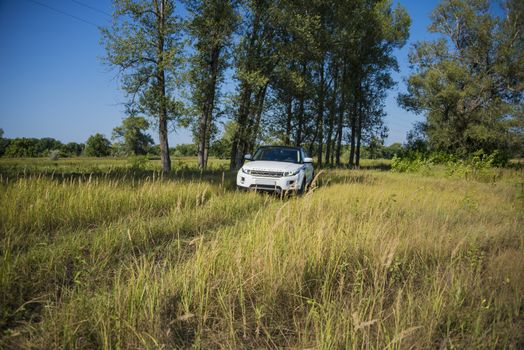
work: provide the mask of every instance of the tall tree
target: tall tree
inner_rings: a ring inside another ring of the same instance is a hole
[[[146,154],[148,150],[149,146],[153,144],[153,140],[150,135],[146,133],[150,126],[149,122],[143,117],[133,116],[129,116],[123,120],[122,125],[114,128],[113,131],[112,138],[116,140],[122,140],[126,153],[130,154],[139,155]]]
[[[235,55],[236,69],[236,78],[239,82],[238,93],[236,98],[237,108],[235,115],[236,128],[232,142],[230,166],[231,170],[241,166],[243,154],[249,152],[257,135],[268,84],[275,65],[273,54],[275,50],[275,29],[273,20],[274,12],[274,0],[250,0],[245,2],[242,11],[247,15],[242,27],[243,34],[237,47]]]
[[[194,106],[198,115],[197,137],[198,143],[198,164],[201,169],[206,169],[210,142],[211,132],[213,128],[214,118],[213,113],[216,106],[216,101],[219,96],[219,87],[223,77],[224,71],[227,67],[227,51],[231,43],[231,37],[238,19],[234,2],[230,0],[187,0],[186,3],[191,16],[189,24],[189,34],[194,41],[195,53],[191,60],[191,71],[192,95]]]
[[[122,87],[129,97],[128,107],[130,115],[143,114],[156,118],[154,123],[158,126],[162,168],[164,172],[170,171],[171,167],[168,140],[168,122],[179,115],[181,107],[174,97],[174,89],[176,82],[180,51],[180,43],[179,39],[180,25],[175,15],[175,0],[114,0],[113,22],[111,27],[102,29],[102,35],[107,54],[105,58],[106,62],[117,67],[122,75]]]
[[[361,145],[366,138],[377,132],[383,136],[385,130],[382,126],[384,114],[383,110],[386,91],[394,85],[391,75],[391,71],[398,70],[398,63],[393,53],[394,49],[404,46],[409,34],[410,18],[405,9],[399,5],[392,10],[392,2],[388,0],[372,2],[372,7],[364,6],[359,25],[359,35],[354,48],[351,61],[353,74],[350,78],[351,108],[350,118],[351,134],[349,166],[359,167]]]
[[[489,152],[496,149],[509,152],[512,147],[512,141],[521,139],[524,131],[524,120],[522,116],[522,107],[524,86],[524,7],[521,1],[510,0],[503,3],[505,16],[497,17],[490,9],[491,2],[487,0],[445,0],[435,8],[431,16],[432,22],[428,30],[442,35],[439,40],[418,42],[413,48],[409,57],[414,70],[408,81],[408,92],[399,96],[399,100],[403,108],[426,115],[426,122],[422,129],[426,131],[430,148],[464,155],[480,149]]]

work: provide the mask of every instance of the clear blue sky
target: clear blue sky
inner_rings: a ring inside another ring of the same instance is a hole
[[[99,42],[100,34],[95,25],[106,25],[111,18],[105,13],[111,13],[111,0],[0,0],[0,104],[0,126],[5,132],[5,137],[52,137],[65,142],[84,142],[91,135],[99,131],[110,138],[112,129],[125,117],[123,103],[125,98],[119,87],[115,73],[101,63],[100,58],[105,53]],[[407,55],[411,43],[433,37],[427,31],[431,11],[437,5],[438,0],[397,0],[407,9],[412,19],[411,33],[408,45],[397,53],[401,73],[393,75],[399,85],[390,91],[386,104],[386,123],[391,130],[387,143],[404,142],[406,133],[414,122],[422,118],[402,110],[396,103],[397,93],[405,89],[403,78],[409,74]],[[192,142],[188,130],[179,130],[170,135],[170,145]],[[157,139],[156,132],[152,131],[152,135]]]

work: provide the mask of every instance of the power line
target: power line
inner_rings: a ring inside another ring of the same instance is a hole
[[[49,9],[58,13],[72,18],[85,23],[93,26],[99,29],[99,25],[79,17],[66,12],[46,4],[39,2],[41,1],[33,0],[26,0],[33,3]]]
[[[98,12],[107,16],[112,17],[112,15],[102,10],[87,4],[80,1],[74,0],[70,0],[73,2],[79,5],[83,6],[92,10]]]

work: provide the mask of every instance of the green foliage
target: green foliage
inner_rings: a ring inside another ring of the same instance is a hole
[[[430,171],[434,164],[433,159],[417,152],[416,154],[409,157],[402,157],[395,155],[392,159],[391,167],[392,171],[397,172],[420,172],[426,174]]]
[[[8,140],[3,137],[4,133],[3,129],[0,128],[0,157],[2,157],[4,155],[9,142]]]
[[[215,124],[219,114],[220,98],[220,87],[224,77],[224,72],[229,65],[228,60],[232,42],[232,35],[239,20],[239,16],[236,10],[237,1],[225,0],[212,1],[200,0],[185,0],[190,15],[188,29],[195,48],[194,53],[190,58],[190,72],[191,96],[194,112],[197,117],[193,121],[197,144],[199,145],[199,164],[202,169],[206,168],[208,151],[210,147],[210,142],[216,131]]]
[[[84,149],[84,145],[73,142],[67,144],[63,144],[59,141],[51,138],[44,138],[40,139],[34,138],[22,138],[6,139],[0,138],[0,156],[13,157],[42,157],[49,156],[51,152],[57,150],[59,153],[60,157],[80,156]]]
[[[430,31],[440,34],[441,38],[434,41],[427,41],[416,43],[409,56],[410,62],[414,67],[414,71],[408,80],[408,92],[399,96],[400,103],[408,110],[425,114],[424,130],[431,150],[456,153],[461,156],[466,156],[481,148],[490,153],[496,150],[509,154],[521,151],[524,126],[522,115],[522,103],[524,88],[524,37],[520,33],[522,26],[522,6],[515,1],[504,1],[505,15],[498,17],[490,10],[490,2],[486,0],[447,0],[440,3],[433,12]]]
[[[131,116],[124,119],[122,125],[114,128],[112,136],[112,140],[122,140],[123,153],[127,155],[144,155],[148,153],[149,146],[153,144],[153,140],[151,136],[145,132],[150,128],[150,123],[143,117]]]
[[[389,146],[383,145],[382,141],[377,139],[373,137],[371,141],[368,145],[363,146],[361,150],[361,157],[364,159],[392,159],[395,155],[400,157],[408,152],[407,148],[400,143],[394,143]],[[348,151],[344,149],[345,153]]]
[[[482,150],[478,150],[466,158],[459,158],[453,154],[441,152],[426,153],[416,152],[409,152],[403,157],[396,156],[392,159],[391,168],[393,172],[407,172],[420,173],[428,175],[435,169],[442,168],[447,176],[463,177],[467,179],[473,179],[481,181],[493,181],[500,176],[500,171],[496,169],[507,165],[508,160],[504,153],[496,150],[490,154],[486,153]]]
[[[177,105],[171,94],[173,87],[177,66],[179,65],[180,49],[179,35],[180,27],[178,20],[174,15],[175,7],[174,1],[162,1],[164,7],[159,10],[157,2],[145,0],[122,1],[116,0],[113,3],[115,9],[114,14],[115,19],[111,27],[102,29],[102,42],[106,49],[105,62],[123,69],[122,86],[131,99],[129,107],[131,111],[137,111],[152,116],[159,116],[161,108],[166,107],[170,116],[174,118],[178,114]],[[160,90],[161,86],[157,75],[161,73],[161,69],[167,75],[168,93],[164,95]],[[162,38],[158,37],[159,24],[158,19],[161,14],[163,18]],[[158,52],[157,45],[159,40],[164,40],[163,52]]]
[[[80,144],[75,142],[69,142],[71,143],[64,144],[61,148],[62,153],[68,156],[80,156],[82,153],[84,149],[85,145],[81,143]]]
[[[44,138],[40,139],[34,138],[15,138],[13,139],[8,139],[4,144],[8,146],[6,146],[4,155],[8,157],[38,157],[47,156],[51,150],[59,149],[63,146],[61,142],[52,138]]]
[[[150,163],[147,157],[145,156],[136,156],[128,158],[128,161],[132,170],[144,171],[150,168]]]
[[[391,72],[399,67],[392,52],[404,45],[408,36],[410,20],[406,10],[400,4],[394,7],[391,1],[323,1],[267,2],[275,7],[263,12],[269,14],[269,32],[272,28],[276,34],[272,36],[266,52],[274,54],[248,72],[241,71],[241,77],[253,85],[264,83],[263,77],[268,76],[273,95],[271,102],[272,113],[268,113],[269,117],[263,124],[266,135],[258,136],[258,140],[265,138],[291,144],[307,146],[309,152],[317,156],[319,164],[324,155],[327,162],[340,163],[340,159],[334,160],[334,152],[340,155],[342,148],[342,135],[348,132],[356,147],[350,148],[352,161],[356,153],[360,155],[360,146],[366,144],[372,146],[361,151],[373,157],[379,157],[379,147],[375,147],[372,139],[383,139],[387,131],[384,122],[384,102],[387,90],[393,86]],[[255,110],[257,104],[247,99],[246,104]],[[266,73],[264,63],[268,64],[270,74]],[[252,43],[247,36],[246,43]]]
[[[211,145],[209,152],[211,156],[216,157],[222,159],[226,159],[230,157],[230,153],[235,131],[236,125],[232,120],[224,124],[224,129],[220,138],[214,141]]]
[[[171,147],[170,153],[175,157],[190,157],[197,156],[198,150],[198,146],[195,144],[179,144],[172,148]]]
[[[113,0],[114,9],[112,25],[108,28],[102,28],[102,41],[106,50],[105,62],[117,67],[121,75],[122,88],[128,95],[128,111],[129,115],[143,114],[154,118],[155,123],[158,127],[163,171],[168,172],[171,168],[168,145],[168,122],[177,120],[183,112],[183,104],[175,98],[177,87],[180,83],[178,72],[181,62],[181,46],[180,37],[181,31],[179,18],[175,14],[175,1],[171,0],[154,1],[150,0]]]
[[[105,138],[105,136],[99,133],[90,136],[86,142],[85,150],[84,152],[86,156],[97,157],[104,157],[110,155],[111,151],[111,144],[109,140]]]

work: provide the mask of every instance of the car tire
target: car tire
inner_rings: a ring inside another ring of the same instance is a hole
[[[310,187],[311,189],[311,185],[312,185],[315,178],[315,172],[313,171],[312,173],[311,180],[308,184],[307,186],[309,190]]]
[[[301,186],[299,190],[297,190],[297,194],[299,194],[300,195],[305,193],[306,187],[306,182],[307,180],[305,176],[304,177],[304,178],[302,182]]]

